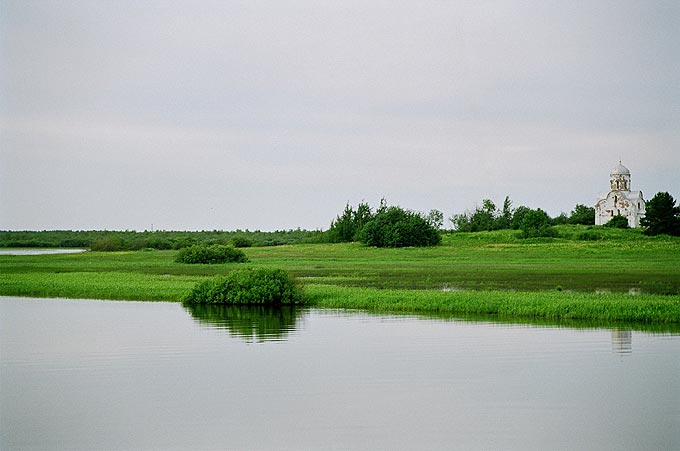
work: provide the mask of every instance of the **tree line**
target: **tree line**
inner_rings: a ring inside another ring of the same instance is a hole
[[[507,229],[520,230],[523,237],[547,237],[556,236],[557,232],[551,227],[556,225],[569,224],[594,225],[595,221],[595,209],[578,203],[569,215],[562,213],[556,217],[552,218],[542,209],[534,209],[524,206],[513,208],[511,199],[506,195],[502,208],[497,208],[491,199],[484,199],[481,206],[472,211],[461,214],[453,215],[450,219],[456,231],[466,232],[489,231]],[[675,236],[680,236],[680,206],[676,206],[676,200],[668,192],[659,192],[646,203],[646,214],[640,221],[646,235],[654,235],[665,234]],[[603,227],[628,228],[628,219],[621,215],[616,215]]]
[[[432,210],[426,214],[389,205],[383,198],[375,211],[365,202],[360,202],[355,209],[348,203],[342,212],[330,223],[328,230],[293,230],[269,232],[241,230],[233,231],[143,231],[0,231],[0,247],[52,247],[85,248],[98,251],[109,251],[155,249],[182,249],[197,245],[224,245],[239,248],[254,246],[268,246],[303,243],[361,242],[369,246],[384,247],[431,246],[440,243],[444,224],[444,214],[438,210]],[[595,209],[578,203],[568,215],[564,213],[552,218],[543,209],[533,209],[523,205],[515,208],[507,195],[499,209],[491,199],[484,199],[481,206],[461,214],[455,214],[449,218],[455,232],[475,232],[507,229],[518,230],[521,238],[555,237],[559,234],[553,226],[564,224],[595,225]],[[680,207],[668,192],[660,192],[646,203],[646,216],[640,221],[646,235],[666,234],[680,237]],[[628,227],[627,218],[616,215],[605,227]]]
[[[100,231],[93,230],[85,231],[58,230],[46,231],[0,231],[0,247],[46,248],[50,247],[83,248],[99,251],[115,251],[153,249],[162,250],[187,248],[196,245],[227,245],[239,248],[271,246],[321,241],[324,232],[297,229],[270,232],[245,230],[227,231]]]
[[[455,230],[461,232],[471,232],[501,230],[506,229],[520,230],[523,238],[538,237],[547,237],[556,236],[556,232],[551,226],[565,224],[572,224],[593,225],[595,221],[595,209],[578,203],[569,215],[562,213],[553,219],[543,209],[533,209],[522,205],[514,209],[509,196],[505,196],[502,208],[497,208],[494,202],[489,199],[484,199],[481,205],[474,210],[452,216],[450,220]]]

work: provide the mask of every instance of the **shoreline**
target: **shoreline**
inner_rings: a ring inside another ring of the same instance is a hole
[[[325,285],[307,285],[302,288],[305,302],[297,307],[304,308],[352,310],[381,314],[410,314],[418,316],[471,317],[482,320],[518,323],[547,322],[551,324],[560,324],[564,322],[588,322],[605,323],[612,327],[618,324],[646,326],[668,326],[680,333],[680,295],[561,292],[542,292],[489,290],[485,291],[466,290],[456,291],[387,289]],[[119,292],[79,294],[57,289],[47,290],[13,290],[1,289],[0,296],[5,297],[115,301],[128,302],[168,302],[181,303],[181,297],[174,295],[149,297]]]

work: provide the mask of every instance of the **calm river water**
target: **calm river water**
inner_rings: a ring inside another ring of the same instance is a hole
[[[180,304],[18,298],[0,297],[0,448],[4,450],[386,450],[484,449],[665,450],[680,449],[680,335],[601,329],[576,329],[415,318],[317,310],[186,309]]]

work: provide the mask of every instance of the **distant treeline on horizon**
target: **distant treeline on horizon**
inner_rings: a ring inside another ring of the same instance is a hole
[[[49,248],[87,248],[92,250],[107,251],[153,249],[164,250],[185,248],[197,244],[213,244],[232,245],[236,247],[272,246],[289,244],[323,242],[324,232],[296,229],[269,232],[244,230],[228,231],[133,231],[73,231],[69,230],[37,231],[0,231],[0,247]]]

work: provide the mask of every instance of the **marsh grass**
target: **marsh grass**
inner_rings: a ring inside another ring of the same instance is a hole
[[[144,274],[125,272],[89,272],[36,273],[26,274],[0,275],[0,291],[3,295],[66,298],[155,301],[177,301],[184,295],[192,289],[196,282],[196,277],[190,276],[177,276],[168,274],[160,275]]]
[[[680,238],[643,236],[639,230],[606,229],[581,226],[559,226],[561,238],[520,240],[515,231],[446,234],[440,246],[427,248],[379,249],[356,244],[305,244],[243,249],[251,263],[244,265],[283,269],[303,282],[305,294],[320,306],[336,308],[360,308],[368,310],[486,314],[507,317],[573,319],[582,318],[622,321],[680,321]],[[55,255],[0,256],[0,294],[26,296],[179,301],[199,282],[244,266],[236,263],[220,265],[186,265],[174,262],[177,251],[95,252]],[[583,240],[572,238],[591,231],[603,238]]]
[[[316,285],[307,287],[306,292],[309,305],[325,308],[355,309],[368,311],[383,312],[422,313],[475,315],[490,315],[503,318],[518,318],[556,320],[586,320],[620,322],[680,323],[680,296],[643,295],[637,296],[614,294],[545,292],[462,291],[447,292],[408,290],[387,290]]]

